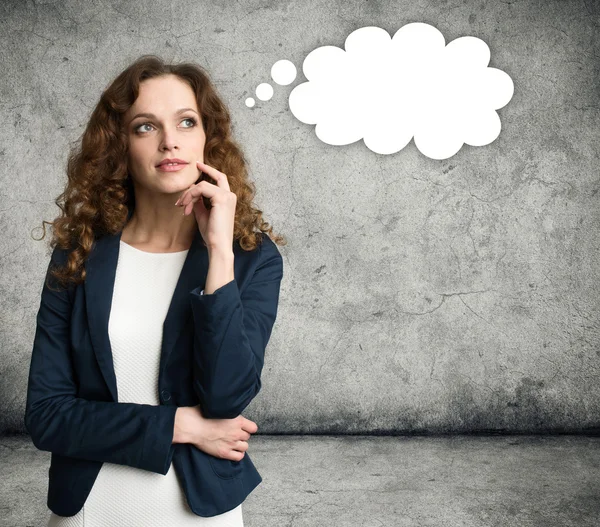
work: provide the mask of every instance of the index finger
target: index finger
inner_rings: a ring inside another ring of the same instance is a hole
[[[200,161],[197,161],[197,166],[199,167],[216,181],[218,187],[223,188],[230,191],[230,189],[227,177],[225,174],[210,166]]]

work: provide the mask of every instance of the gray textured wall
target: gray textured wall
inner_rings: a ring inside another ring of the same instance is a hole
[[[244,414],[258,423],[261,432],[317,433],[328,432],[587,429],[600,426],[599,252],[600,4],[592,0],[570,1],[460,2],[386,1],[240,2],[110,1],[82,5],[81,1],[4,2],[0,8],[0,77],[1,277],[0,432],[23,431],[26,384],[40,292],[49,256],[44,243],[30,239],[30,230],[59,213],[53,201],[63,188],[68,147],[77,140],[102,90],[117,73],[141,53],[157,53],[171,60],[194,60],[208,68],[233,114],[236,137],[245,149],[258,190],[257,202],[277,231],[288,236],[289,244],[281,249],[286,267],[278,318],[267,352],[261,393]],[[289,112],[286,97],[303,78],[301,61],[313,48],[328,44],[342,47],[349,32],[372,24],[393,33],[408,22],[426,22],[441,30],[447,42],[464,35],[478,36],[491,47],[491,65],[509,73],[516,87],[511,102],[499,111],[503,128],[498,140],[485,147],[464,147],[452,158],[439,162],[421,155],[412,142],[398,154],[383,157],[368,150],[361,141],[345,147],[327,146]],[[271,64],[284,57],[294,62],[300,74],[292,86],[276,87],[273,99],[249,109],[243,103],[259,83],[268,81]]]

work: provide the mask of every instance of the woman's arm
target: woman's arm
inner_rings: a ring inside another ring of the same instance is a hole
[[[215,290],[235,279],[234,272],[234,254],[232,250],[226,253],[216,252],[211,252],[209,249],[209,266],[203,295],[213,294]]]
[[[70,457],[127,465],[162,474],[168,473],[174,451],[172,444],[177,406],[169,406],[99,401],[92,401],[77,397],[77,386],[70,356],[70,319],[71,307],[67,289],[57,292],[48,288],[45,281],[43,286],[29,373],[25,419],[25,425],[35,446],[39,449]],[[63,258],[65,253],[55,247],[46,277],[54,289],[58,286],[49,275],[50,267]]]
[[[274,242],[266,237],[260,246],[259,263],[248,285],[241,295],[235,278],[210,293],[200,294],[200,288],[193,289],[190,294],[195,329],[193,361],[194,389],[200,401],[200,406],[205,417],[229,419],[239,416],[260,390],[265,349],[270,337],[277,313],[280,285],[283,275],[283,260]]]

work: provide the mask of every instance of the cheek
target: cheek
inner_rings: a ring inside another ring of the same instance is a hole
[[[197,139],[195,143],[196,147],[196,153],[199,154],[203,153],[205,148],[206,142],[206,138],[204,134],[201,134]]]
[[[128,171],[134,178],[138,180],[147,178],[145,174],[149,171],[146,168],[147,164],[140,158],[136,157],[135,153],[130,152],[128,156]]]
[[[193,140],[198,144],[204,144],[206,140],[206,136],[204,130],[201,128],[196,128],[196,133],[193,134]]]
[[[134,140],[130,142],[128,152],[128,160],[130,165],[142,165],[146,164],[145,162],[148,158],[148,148],[141,142]]]

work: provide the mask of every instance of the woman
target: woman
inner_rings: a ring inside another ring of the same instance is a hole
[[[229,114],[203,69],[195,64],[165,64],[160,58],[150,55],[141,57],[118,76],[103,93],[84,132],[80,149],[69,156],[67,188],[56,201],[63,214],[52,223],[54,247],[43,287],[29,374],[25,423],[36,447],[52,453],[48,487],[49,526],[243,526],[241,502],[262,480],[248,456],[248,440],[258,427],[240,414],[260,390],[264,353],[276,316],[283,265],[276,243],[285,244],[283,237],[273,236],[260,211],[251,206],[255,188],[247,179],[244,157],[231,137]]]

